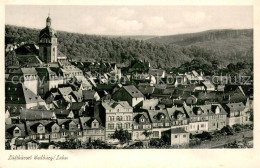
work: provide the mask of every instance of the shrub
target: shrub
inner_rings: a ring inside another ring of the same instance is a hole
[[[221,129],[221,133],[223,134],[230,135],[234,135],[234,130],[228,125],[226,126]]]

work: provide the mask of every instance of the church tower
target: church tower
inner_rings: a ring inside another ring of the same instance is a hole
[[[53,62],[57,62],[57,36],[55,30],[51,28],[51,19],[49,15],[46,20],[46,27],[40,31],[39,38],[39,57],[43,62],[48,63]]]

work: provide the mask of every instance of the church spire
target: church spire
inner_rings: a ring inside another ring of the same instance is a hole
[[[47,16],[46,22],[46,26],[50,27],[51,25],[50,11],[50,10],[49,8],[48,18]]]

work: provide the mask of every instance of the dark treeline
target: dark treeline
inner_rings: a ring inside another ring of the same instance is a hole
[[[199,46],[186,46],[172,45],[157,43],[152,43],[144,41],[127,38],[112,38],[93,35],[88,35],[58,31],[57,33],[59,45],[58,46],[59,50],[69,57],[81,61],[89,59],[94,59],[98,61],[102,60],[107,61],[111,61],[121,63],[128,63],[132,60],[136,59],[149,61],[153,67],[157,67],[159,65],[163,68],[170,69],[173,67],[178,67],[195,59],[201,62],[195,62],[201,65],[205,65],[212,67],[212,63],[217,62],[219,67],[226,67],[229,63],[236,64],[237,62],[252,63],[253,61],[253,47],[245,51],[234,52],[232,49],[229,53],[223,53],[214,51],[214,50]],[[38,39],[39,30],[21,27],[6,25],[5,30],[5,44],[11,44],[23,42],[32,43],[37,43]]]

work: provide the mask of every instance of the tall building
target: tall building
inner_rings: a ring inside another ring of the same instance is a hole
[[[51,18],[48,16],[46,20],[46,27],[40,31],[39,38],[39,56],[42,61],[46,63],[55,62],[57,62],[58,53],[57,44],[57,37],[56,32],[55,30],[51,28]]]

